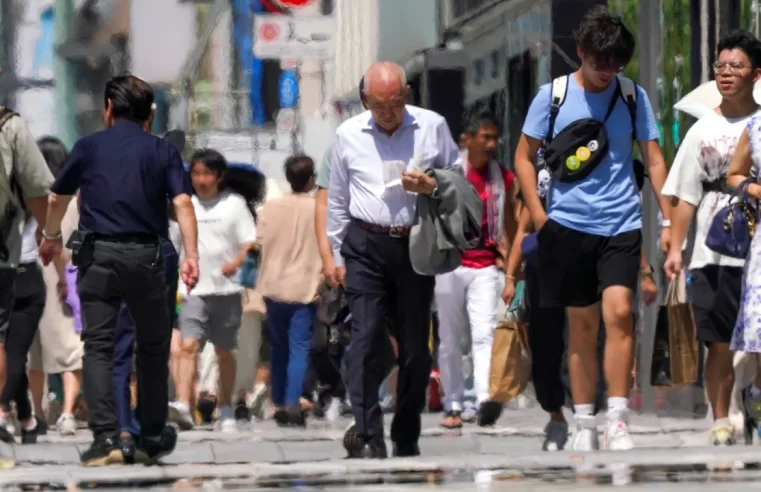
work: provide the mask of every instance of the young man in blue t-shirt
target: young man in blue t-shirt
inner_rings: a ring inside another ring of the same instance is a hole
[[[557,114],[553,137],[578,119],[591,118],[603,121],[609,144],[608,153],[587,177],[568,183],[552,180],[546,212],[538,195],[536,171],[532,161],[548,135],[553,84],[542,85],[530,107],[516,151],[515,166],[521,189],[538,233],[541,300],[543,307],[566,307],[569,326],[569,368],[576,423],[571,445],[574,451],[591,451],[599,447],[595,420],[593,416],[597,374],[596,340],[600,317],[600,300],[606,333],[604,369],[608,388],[608,411],[603,440],[605,449],[631,449],[632,443],[627,427],[628,404],[634,355],[632,301],[641,274],[652,274],[649,268],[643,270],[640,265],[642,206],[633,170],[632,158],[634,133],[665,218],[669,219],[670,207],[660,194],[668,171],[657,142],[658,132],[653,112],[645,92],[636,86],[636,107],[633,130],[631,113],[615,79],[634,55],[635,39],[618,17],[612,16],[604,6],[597,6],[586,14],[576,34],[578,54],[582,62],[581,68],[569,76],[565,99]],[[662,244],[669,244],[668,228],[663,229]],[[606,121],[605,116],[614,98],[619,98]]]

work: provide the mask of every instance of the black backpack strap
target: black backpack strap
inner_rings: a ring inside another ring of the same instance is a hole
[[[620,76],[617,77],[619,84],[619,89],[620,97],[624,100],[627,105],[631,120],[632,132],[632,140],[637,141],[636,115],[637,111],[637,91],[636,84],[630,79]]]
[[[621,93],[620,84],[617,77],[616,79],[616,86],[610,101],[607,111],[603,120],[602,121],[604,124],[608,120],[618,102],[621,97],[622,99]]]
[[[566,98],[569,81],[569,76],[567,75],[553,79],[551,90],[551,100],[548,133],[545,139],[546,144],[549,144],[552,140],[554,136],[554,129],[559,110]]]

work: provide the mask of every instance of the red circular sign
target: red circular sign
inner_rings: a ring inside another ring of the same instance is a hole
[[[268,22],[261,25],[259,32],[259,36],[263,41],[268,42],[275,40],[279,36],[280,32],[280,28],[277,24]]]
[[[298,8],[303,7],[309,4],[314,3],[314,0],[277,0],[279,4],[286,8]]]

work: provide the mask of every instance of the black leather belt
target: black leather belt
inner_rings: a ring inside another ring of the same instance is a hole
[[[159,235],[141,234],[108,235],[94,234],[94,241],[108,242],[113,243],[131,243],[151,245],[155,244],[159,244]]]
[[[410,236],[411,226],[386,226],[370,223],[357,219],[352,219],[359,227],[372,232],[387,234],[392,237],[399,238],[405,238]]]
[[[24,272],[36,270],[39,268],[37,263],[35,262],[30,262],[26,263],[20,263],[17,267],[17,272],[23,273]]]

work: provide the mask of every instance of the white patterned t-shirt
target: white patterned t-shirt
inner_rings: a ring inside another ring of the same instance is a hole
[[[759,115],[761,111],[757,111],[751,115],[741,118],[726,118],[713,112],[700,118],[689,130],[676,156],[662,191],[663,196],[678,198],[697,207],[695,234],[689,269],[697,269],[709,265],[735,266],[742,267],[746,260],[723,256],[706,247],[705,240],[715,214],[728,203],[730,194],[726,192],[727,173],[738,141],[750,118]],[[706,192],[705,186],[711,190]],[[723,190],[716,189],[721,186]]]

